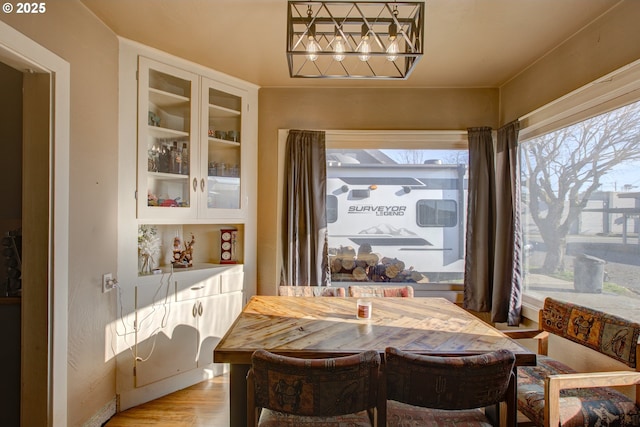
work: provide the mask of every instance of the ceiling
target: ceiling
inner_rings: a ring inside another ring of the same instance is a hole
[[[290,78],[285,54],[287,4],[284,0],[80,0],[118,35],[167,52],[264,87],[450,87],[500,87],[615,5],[621,0],[425,0],[425,54],[407,80],[347,80]]]

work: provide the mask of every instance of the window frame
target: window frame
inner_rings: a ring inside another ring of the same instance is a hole
[[[520,117],[519,144],[524,143],[534,138],[569,126],[593,117],[616,109],[640,100],[640,60],[637,60],[565,95],[535,110]],[[543,299],[529,294],[523,289],[522,298],[523,304],[522,311],[524,318],[537,319],[537,312],[543,307]]]
[[[326,149],[354,148],[369,149],[389,149],[391,140],[393,148],[404,149],[455,149],[468,150],[468,136],[466,130],[422,130],[418,129],[410,130],[343,130],[311,129],[325,131]],[[431,283],[429,287],[428,296],[438,296],[458,300],[461,290],[461,284]],[[290,128],[278,129],[278,183],[284,182],[284,162],[287,138]],[[279,279],[278,275],[283,266],[282,253],[282,221],[278,221],[276,232],[278,237],[276,241],[276,267],[274,271],[276,275],[273,280],[277,283]],[[283,187],[279,183],[277,193],[277,201],[276,218],[282,218],[284,197]],[[340,282],[339,286],[346,286],[350,282]],[[416,288],[418,296],[422,293]]]

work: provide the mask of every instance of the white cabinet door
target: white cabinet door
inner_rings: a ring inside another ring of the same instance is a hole
[[[177,302],[173,301],[166,304],[157,304],[138,307],[136,311],[136,321],[138,328],[135,350],[136,359],[135,364],[135,387],[141,387],[169,377],[195,368],[197,363],[198,336],[197,325],[197,318],[193,313],[194,301]]]
[[[198,319],[199,342],[198,359],[198,367],[204,367],[213,363],[213,351],[215,347],[239,314],[242,308],[243,298],[243,292],[233,292],[201,300],[202,308],[200,317]]]
[[[249,172],[249,167],[245,163],[243,154],[245,150],[251,149],[252,139],[247,131],[248,126],[243,119],[243,114],[249,110],[246,91],[203,77],[201,81],[201,110],[200,156],[202,175],[206,177],[206,184],[202,186],[203,191],[199,214],[203,218],[242,218],[246,209],[246,191],[245,178]]]
[[[198,215],[195,197],[200,176],[193,174],[192,162],[198,162],[197,156],[199,140],[198,132],[199,88],[199,79],[198,75],[140,56],[138,67],[138,178],[137,193],[139,218],[194,218]]]
[[[247,187],[244,181],[247,176],[255,176],[256,171],[246,163],[245,150],[255,150],[253,124],[244,119],[243,114],[249,111],[248,91],[140,56],[138,69],[138,217],[145,219],[188,219],[243,218],[248,200]]]

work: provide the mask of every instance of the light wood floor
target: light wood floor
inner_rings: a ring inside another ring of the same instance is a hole
[[[152,425],[156,427],[229,427],[229,391],[227,374],[197,384],[158,399],[127,410],[117,414],[106,423],[104,427],[127,427]]]
[[[229,411],[229,394],[228,373],[176,392],[158,399],[127,410],[115,415],[103,427],[128,427],[153,425],[159,427],[228,427],[230,422]],[[518,412],[518,422],[529,422],[529,420]]]

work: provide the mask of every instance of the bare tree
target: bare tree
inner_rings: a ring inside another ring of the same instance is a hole
[[[543,266],[545,272],[552,273],[563,269],[568,234],[571,224],[576,221],[593,193],[600,187],[603,176],[614,167],[624,162],[640,160],[640,103],[636,103],[542,136],[522,145],[523,184],[528,188],[528,197],[525,201],[532,219],[537,226],[547,249]]]
[[[404,150],[398,151],[396,158],[397,161],[402,164],[422,164],[426,159],[426,154],[425,150],[419,150]]]

